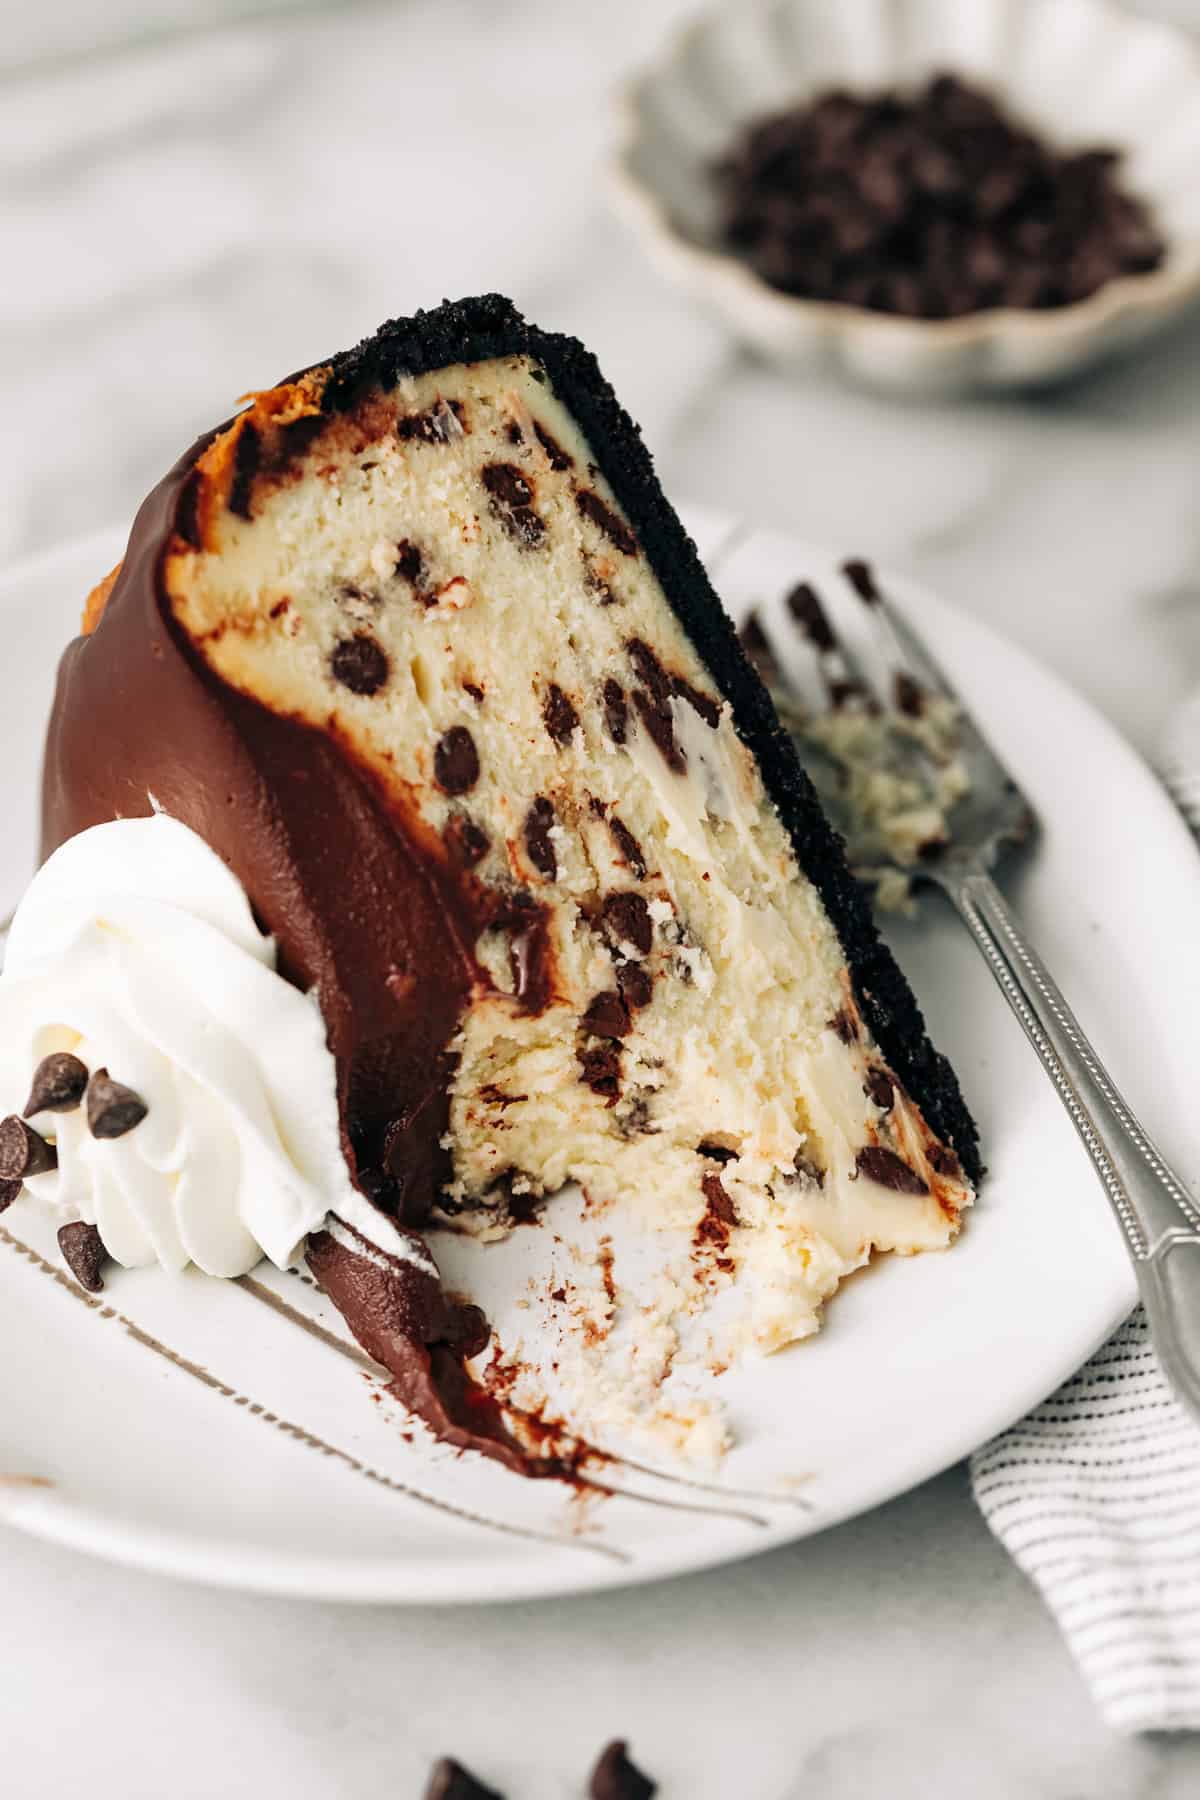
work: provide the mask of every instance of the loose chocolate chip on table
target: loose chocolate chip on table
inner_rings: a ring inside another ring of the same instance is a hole
[[[626,742],[627,730],[627,699],[624,691],[618,682],[610,677],[605,680],[603,692],[605,719],[609,735],[614,743],[621,746]]]
[[[331,656],[330,667],[333,679],[356,695],[371,696],[378,692],[388,680],[390,666],[387,655],[381,645],[368,633],[363,632],[341,640],[336,644]]]
[[[609,821],[609,830],[619,852],[636,878],[640,880],[646,876],[647,866],[639,844],[634,835],[619,817],[615,815]]]
[[[617,969],[618,986],[622,996],[630,1008],[641,1008],[649,1005],[653,997],[653,981],[648,971],[637,961],[625,961]]]
[[[433,1769],[423,1800],[504,1800],[498,1792],[486,1786],[454,1759],[442,1758]]]
[[[59,1246],[68,1267],[80,1285],[89,1292],[96,1293],[103,1290],[102,1272],[106,1259],[106,1251],[96,1226],[77,1220],[60,1228],[57,1234]]]
[[[859,1150],[856,1159],[858,1172],[881,1185],[898,1192],[920,1195],[928,1193],[928,1186],[922,1177],[895,1152],[882,1145],[869,1145]]]
[[[481,861],[490,847],[488,835],[467,814],[455,813],[447,820],[444,830],[444,839],[451,854],[462,867],[473,867]]]
[[[57,1167],[57,1150],[19,1116],[11,1115],[0,1122],[0,1180],[7,1182],[21,1182],[30,1177],[51,1171]]]
[[[616,990],[606,990],[593,997],[581,1019],[581,1027],[592,1035],[617,1039],[626,1036],[633,1026],[628,1005],[622,993]]]
[[[88,1128],[93,1137],[99,1139],[116,1139],[136,1128],[147,1115],[148,1109],[143,1099],[130,1088],[112,1079],[107,1069],[99,1069],[92,1076],[87,1090],[86,1105]]]
[[[581,1069],[581,1080],[599,1095],[605,1097],[609,1106],[614,1106],[619,1095],[621,1059],[619,1046],[611,1041],[602,1044],[588,1047],[579,1053],[579,1062]]]
[[[632,530],[593,489],[579,489],[576,494],[576,504],[579,512],[597,526],[623,555],[634,556],[638,553],[638,541]]]
[[[15,1181],[0,1181],[0,1215],[15,1202],[23,1190],[23,1182]]]
[[[558,684],[551,682],[543,702],[542,715],[547,731],[555,743],[561,746],[566,744],[579,723],[577,711],[568,696]]]
[[[832,651],[836,646],[835,637],[818,595],[810,582],[800,582],[788,596],[786,604],[790,615],[805,633],[811,643],[820,651]]]
[[[511,537],[525,547],[532,547],[541,541],[546,529],[544,520],[533,507],[534,491],[532,483],[514,463],[493,463],[485,465],[481,471],[481,479],[489,494],[493,511]]]
[[[534,432],[554,471],[561,472],[573,466],[573,459],[541,423],[534,420]]]
[[[547,880],[554,881],[557,875],[557,860],[554,846],[550,833],[556,821],[553,805],[543,796],[539,796],[532,803],[526,815],[523,832],[526,849],[533,865]]]
[[[882,597],[877,586],[871,565],[863,559],[856,558],[846,561],[842,566],[842,572],[860,598],[869,604],[878,604]]]
[[[865,1091],[878,1107],[885,1111],[891,1110],[894,1098],[894,1090],[892,1078],[886,1070],[878,1067],[870,1067],[866,1073]]]
[[[437,783],[445,793],[457,796],[469,791],[478,779],[480,771],[479,757],[471,732],[464,726],[458,725],[450,728],[439,740],[434,750],[434,772]]]
[[[23,1110],[26,1119],[42,1111],[65,1112],[75,1110],[80,1104],[87,1086],[89,1071],[79,1058],[69,1053],[52,1053],[41,1060],[34,1072],[29,1098]]]
[[[603,902],[602,911],[603,920],[611,936],[620,944],[629,944],[643,956],[649,954],[653,940],[653,927],[646,899],[640,894],[626,889],[608,894]]]
[[[657,1783],[636,1767],[629,1758],[627,1742],[623,1740],[614,1740],[604,1749],[592,1771],[589,1786],[590,1800],[651,1800],[657,1791]]]

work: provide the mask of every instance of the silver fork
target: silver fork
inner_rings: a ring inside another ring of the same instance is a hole
[[[1175,1393],[1200,1419],[1200,1204],[1187,1190],[1120,1094],[1041,959],[1033,949],[989,873],[1002,848],[1025,841],[1036,827],[1033,812],[912,627],[878,587],[866,565],[845,567],[871,628],[871,662],[878,661],[892,692],[880,692],[885,682],[831,625],[810,588],[797,612],[820,669],[828,702],[891,710],[900,699],[909,711],[926,696],[942,696],[957,708],[957,743],[971,786],[949,813],[950,839],[904,874],[940,887],[963,920],[1043,1064],[1095,1168],[1130,1251],[1156,1351]],[[786,632],[774,613],[756,614],[761,648],[771,659],[768,685],[778,681],[785,697],[795,692],[783,671],[795,663],[795,629]],[[843,789],[818,778],[820,795],[848,839],[855,835]],[[792,732],[803,760],[812,767],[812,744]]]

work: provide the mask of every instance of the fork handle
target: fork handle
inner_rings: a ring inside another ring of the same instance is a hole
[[[978,871],[945,881],[945,889],[985,957],[997,983],[1038,1054],[1089,1155],[1122,1230],[1133,1261],[1155,1348],[1176,1394],[1200,1419],[1200,1207],[1175,1175],[1113,1083],[1039,956],[1031,947],[990,876]]]

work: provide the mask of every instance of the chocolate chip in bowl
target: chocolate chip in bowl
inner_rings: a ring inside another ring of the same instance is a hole
[[[1200,57],[1185,32],[1099,0],[1074,0],[1071,8],[1014,0],[861,0],[842,9],[814,0],[714,1],[621,92],[611,194],[660,270],[766,359],[788,370],[817,364],[895,392],[941,395],[1051,383],[1147,338],[1200,298]]]
[[[1069,151],[1055,147],[1016,119],[991,93],[950,73],[941,73],[911,94],[892,88],[862,93],[839,88],[749,123],[712,170],[720,194],[722,239],[766,282],[786,293],[927,320],[950,319],[993,307],[1047,309],[1083,300],[1115,277],[1149,273],[1165,261],[1166,243],[1149,207],[1123,187],[1120,152],[1105,145]]]

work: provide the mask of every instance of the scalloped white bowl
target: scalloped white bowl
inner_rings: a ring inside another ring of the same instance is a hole
[[[1056,380],[1144,339],[1180,314],[1200,293],[1200,49],[1184,32],[1098,0],[730,0],[693,20],[619,96],[620,139],[612,169],[614,197],[661,270],[727,323],[741,339],[781,364],[796,367],[823,359],[877,385],[920,394],[1030,385]],[[856,307],[795,298],[774,290],[719,243],[711,164],[747,120],[835,85],[860,89],[915,85],[944,68],[978,81],[1046,138],[1067,148],[1104,143],[1123,150],[1122,183],[1149,202],[1168,243],[1168,257],[1160,270],[1111,282],[1084,301],[1044,312],[997,307],[945,322],[904,319]]]

